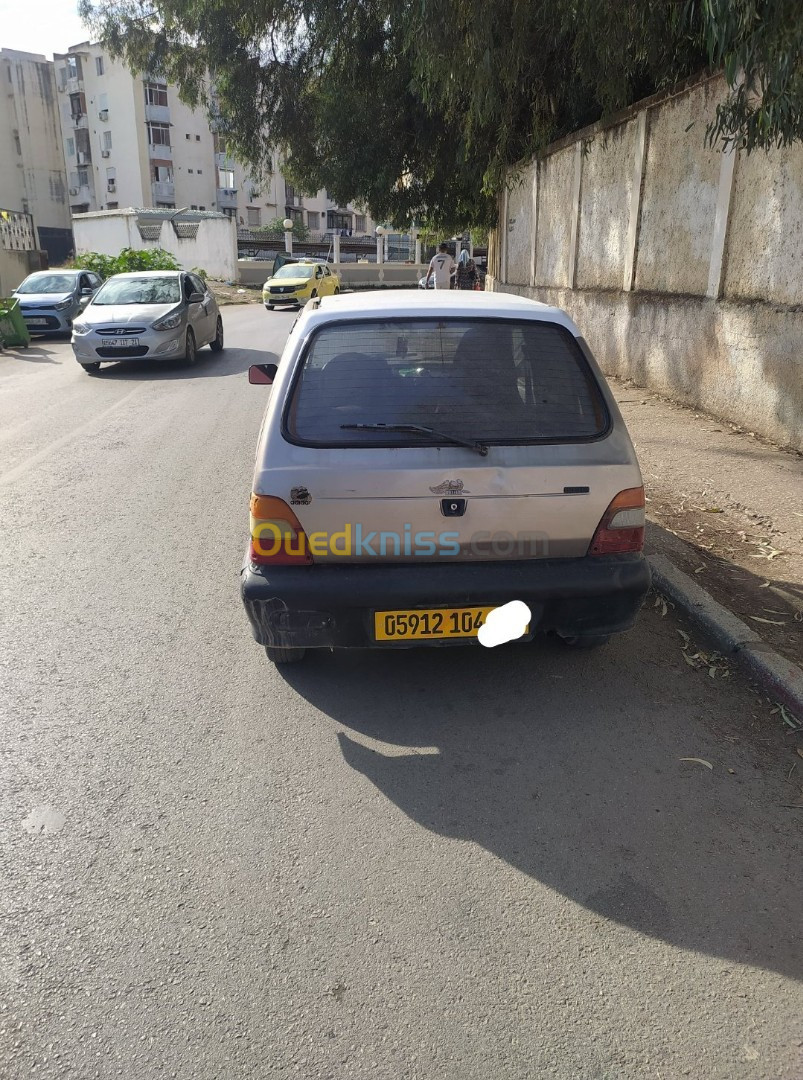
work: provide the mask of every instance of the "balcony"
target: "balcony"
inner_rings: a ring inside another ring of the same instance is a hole
[[[172,161],[172,148],[170,145],[160,144],[153,144],[152,142],[149,146],[149,153],[150,157],[164,161]]]
[[[145,103],[145,116],[147,121],[166,123],[170,123],[170,110],[169,106],[158,105]]]
[[[154,200],[175,199],[175,186],[173,181],[153,181],[151,185],[152,193]]]
[[[88,129],[88,116],[82,112],[71,112],[70,116],[73,128],[79,130]]]
[[[89,204],[91,207],[95,197],[94,190],[89,184],[81,184],[76,188],[72,186],[69,190],[69,198],[71,209],[76,206]]]
[[[217,188],[217,205],[218,209],[229,208],[237,208],[237,189],[227,189]]]

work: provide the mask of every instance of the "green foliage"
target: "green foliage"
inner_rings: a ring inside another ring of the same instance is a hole
[[[124,248],[117,257],[103,255],[95,252],[81,254],[75,257],[70,265],[75,268],[89,270],[98,274],[103,280],[115,274],[136,271],[159,270],[177,270],[181,267],[170,253],[160,248],[143,250]],[[201,274],[201,271],[193,271]]]
[[[271,238],[275,237],[283,240],[285,232],[283,222],[284,218],[277,218],[271,222],[252,231],[257,232]],[[294,239],[301,241],[306,241],[309,237],[309,229],[302,221],[296,220],[293,225],[292,232]]]
[[[208,278],[208,274],[204,269],[197,267],[191,268],[191,272],[200,278],[205,282],[206,282]]]
[[[799,0],[492,0],[430,0],[400,4],[383,0],[251,0],[117,0],[80,0],[80,13],[111,52],[139,71],[158,71],[179,86],[186,102],[206,105],[230,152],[251,167],[254,178],[271,172],[276,149],[291,180],[302,190],[326,189],[337,202],[353,201],[368,207],[373,217],[406,228],[412,221],[445,231],[493,224],[497,198],[509,169],[557,138],[709,67],[724,70],[731,92],[708,133],[710,141],[735,141],[749,150],[803,138],[803,26]]]

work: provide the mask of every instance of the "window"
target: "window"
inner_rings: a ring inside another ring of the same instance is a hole
[[[70,112],[73,120],[77,120],[86,114],[86,108],[85,97],[83,93],[74,93],[70,95]]]
[[[205,205],[200,205],[199,208],[200,211],[205,211],[206,209]]]
[[[189,169],[188,167],[188,174],[193,174],[193,169]]]
[[[222,213],[226,216],[230,218],[236,218],[237,214],[236,207],[222,207]]]
[[[156,208],[167,209],[175,209],[175,202],[156,201]]]
[[[601,392],[573,336],[563,328],[547,322],[518,320],[409,318],[342,323],[322,327],[307,350],[299,380],[283,419],[290,435],[299,442],[330,446],[427,445],[427,439],[400,434],[342,431],[341,423],[401,423],[432,427],[454,437],[503,445],[596,439],[606,432],[609,420]]]
[[[358,233],[364,233],[366,229],[366,219],[365,215],[361,215],[357,214],[355,218],[355,231]]]
[[[201,141],[201,137],[200,135],[196,135],[196,141],[199,142]]]
[[[202,170],[200,169],[197,170],[197,175],[202,175]]]
[[[247,207],[247,223],[249,227],[258,227],[261,223],[261,209],[258,207]]]
[[[78,73],[77,58],[73,56],[67,57],[67,64],[66,71],[68,79],[78,78]]]
[[[315,231],[319,230],[320,226],[320,213],[318,212],[308,211],[308,226],[310,230]]]
[[[20,138],[18,132],[15,131],[13,135],[15,145],[15,149],[18,156],[22,155],[21,143]]]
[[[190,279],[193,290],[205,294],[207,290],[205,285],[200,278],[193,274],[188,274],[188,278]]]
[[[157,182],[173,182],[173,170],[172,166],[166,165],[153,165],[153,180]]]
[[[88,174],[88,167],[79,166],[77,173],[79,187],[84,186],[88,186],[89,181]]]
[[[198,208],[199,207],[195,204],[191,204],[191,207],[189,207],[193,210],[197,210]]]
[[[67,155],[69,157],[75,157],[75,139],[71,137],[66,139]]]
[[[185,136],[185,138],[187,141],[191,140],[191,136],[188,132]]]
[[[99,95],[98,100],[98,108],[99,112],[108,111],[108,93],[104,92]]]
[[[101,77],[104,73],[104,59],[101,55],[95,58],[96,74]]]
[[[145,101],[147,105],[168,107],[167,84],[159,82],[149,81],[144,83]]]
[[[104,130],[103,132],[102,141],[103,149],[108,150],[112,150],[112,134],[110,130]]]
[[[340,214],[333,211],[327,211],[327,228],[341,231],[350,229],[352,226],[351,216],[347,214]]]
[[[111,210],[115,210],[119,208],[119,203],[115,202],[111,202],[107,203],[107,209]]]
[[[234,189],[235,180],[234,179],[234,169],[218,169],[218,186],[223,189]]]
[[[291,207],[286,207],[286,216],[293,221],[303,224],[303,211],[297,208]]]
[[[285,196],[287,204],[293,204],[295,197],[295,191],[293,186],[286,182],[285,185]]]
[[[153,145],[171,146],[170,135],[170,125],[166,123],[156,122],[148,122],[147,125],[149,142]]]

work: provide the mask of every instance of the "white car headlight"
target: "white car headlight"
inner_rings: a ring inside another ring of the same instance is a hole
[[[169,330],[177,328],[181,323],[182,318],[181,313],[175,313],[155,322],[151,327],[155,330]]]
[[[90,328],[88,324],[77,322],[74,321],[72,325],[73,331],[77,333],[81,334],[89,332]]]

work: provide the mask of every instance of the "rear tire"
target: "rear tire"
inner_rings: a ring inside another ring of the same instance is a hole
[[[565,637],[561,639],[565,645],[577,649],[592,649],[601,647],[607,644],[610,639],[610,635],[597,635],[595,636],[585,636]]]
[[[339,287],[335,287],[334,291],[334,295],[339,295],[340,293],[340,289]]]
[[[218,317],[215,338],[210,343],[210,348],[212,352],[217,353],[223,352],[224,344],[224,335],[222,319],[219,315]]]
[[[187,332],[185,352],[185,357],[186,363],[191,366],[195,364],[197,359],[197,348],[194,334],[192,329],[188,329]]]
[[[280,665],[299,662],[304,658],[306,650],[303,648],[291,648],[266,646],[265,649],[268,659],[275,664]]]
[[[101,366],[100,362],[92,362],[85,364],[81,364],[81,366],[86,373],[91,374],[97,374],[100,370]]]

